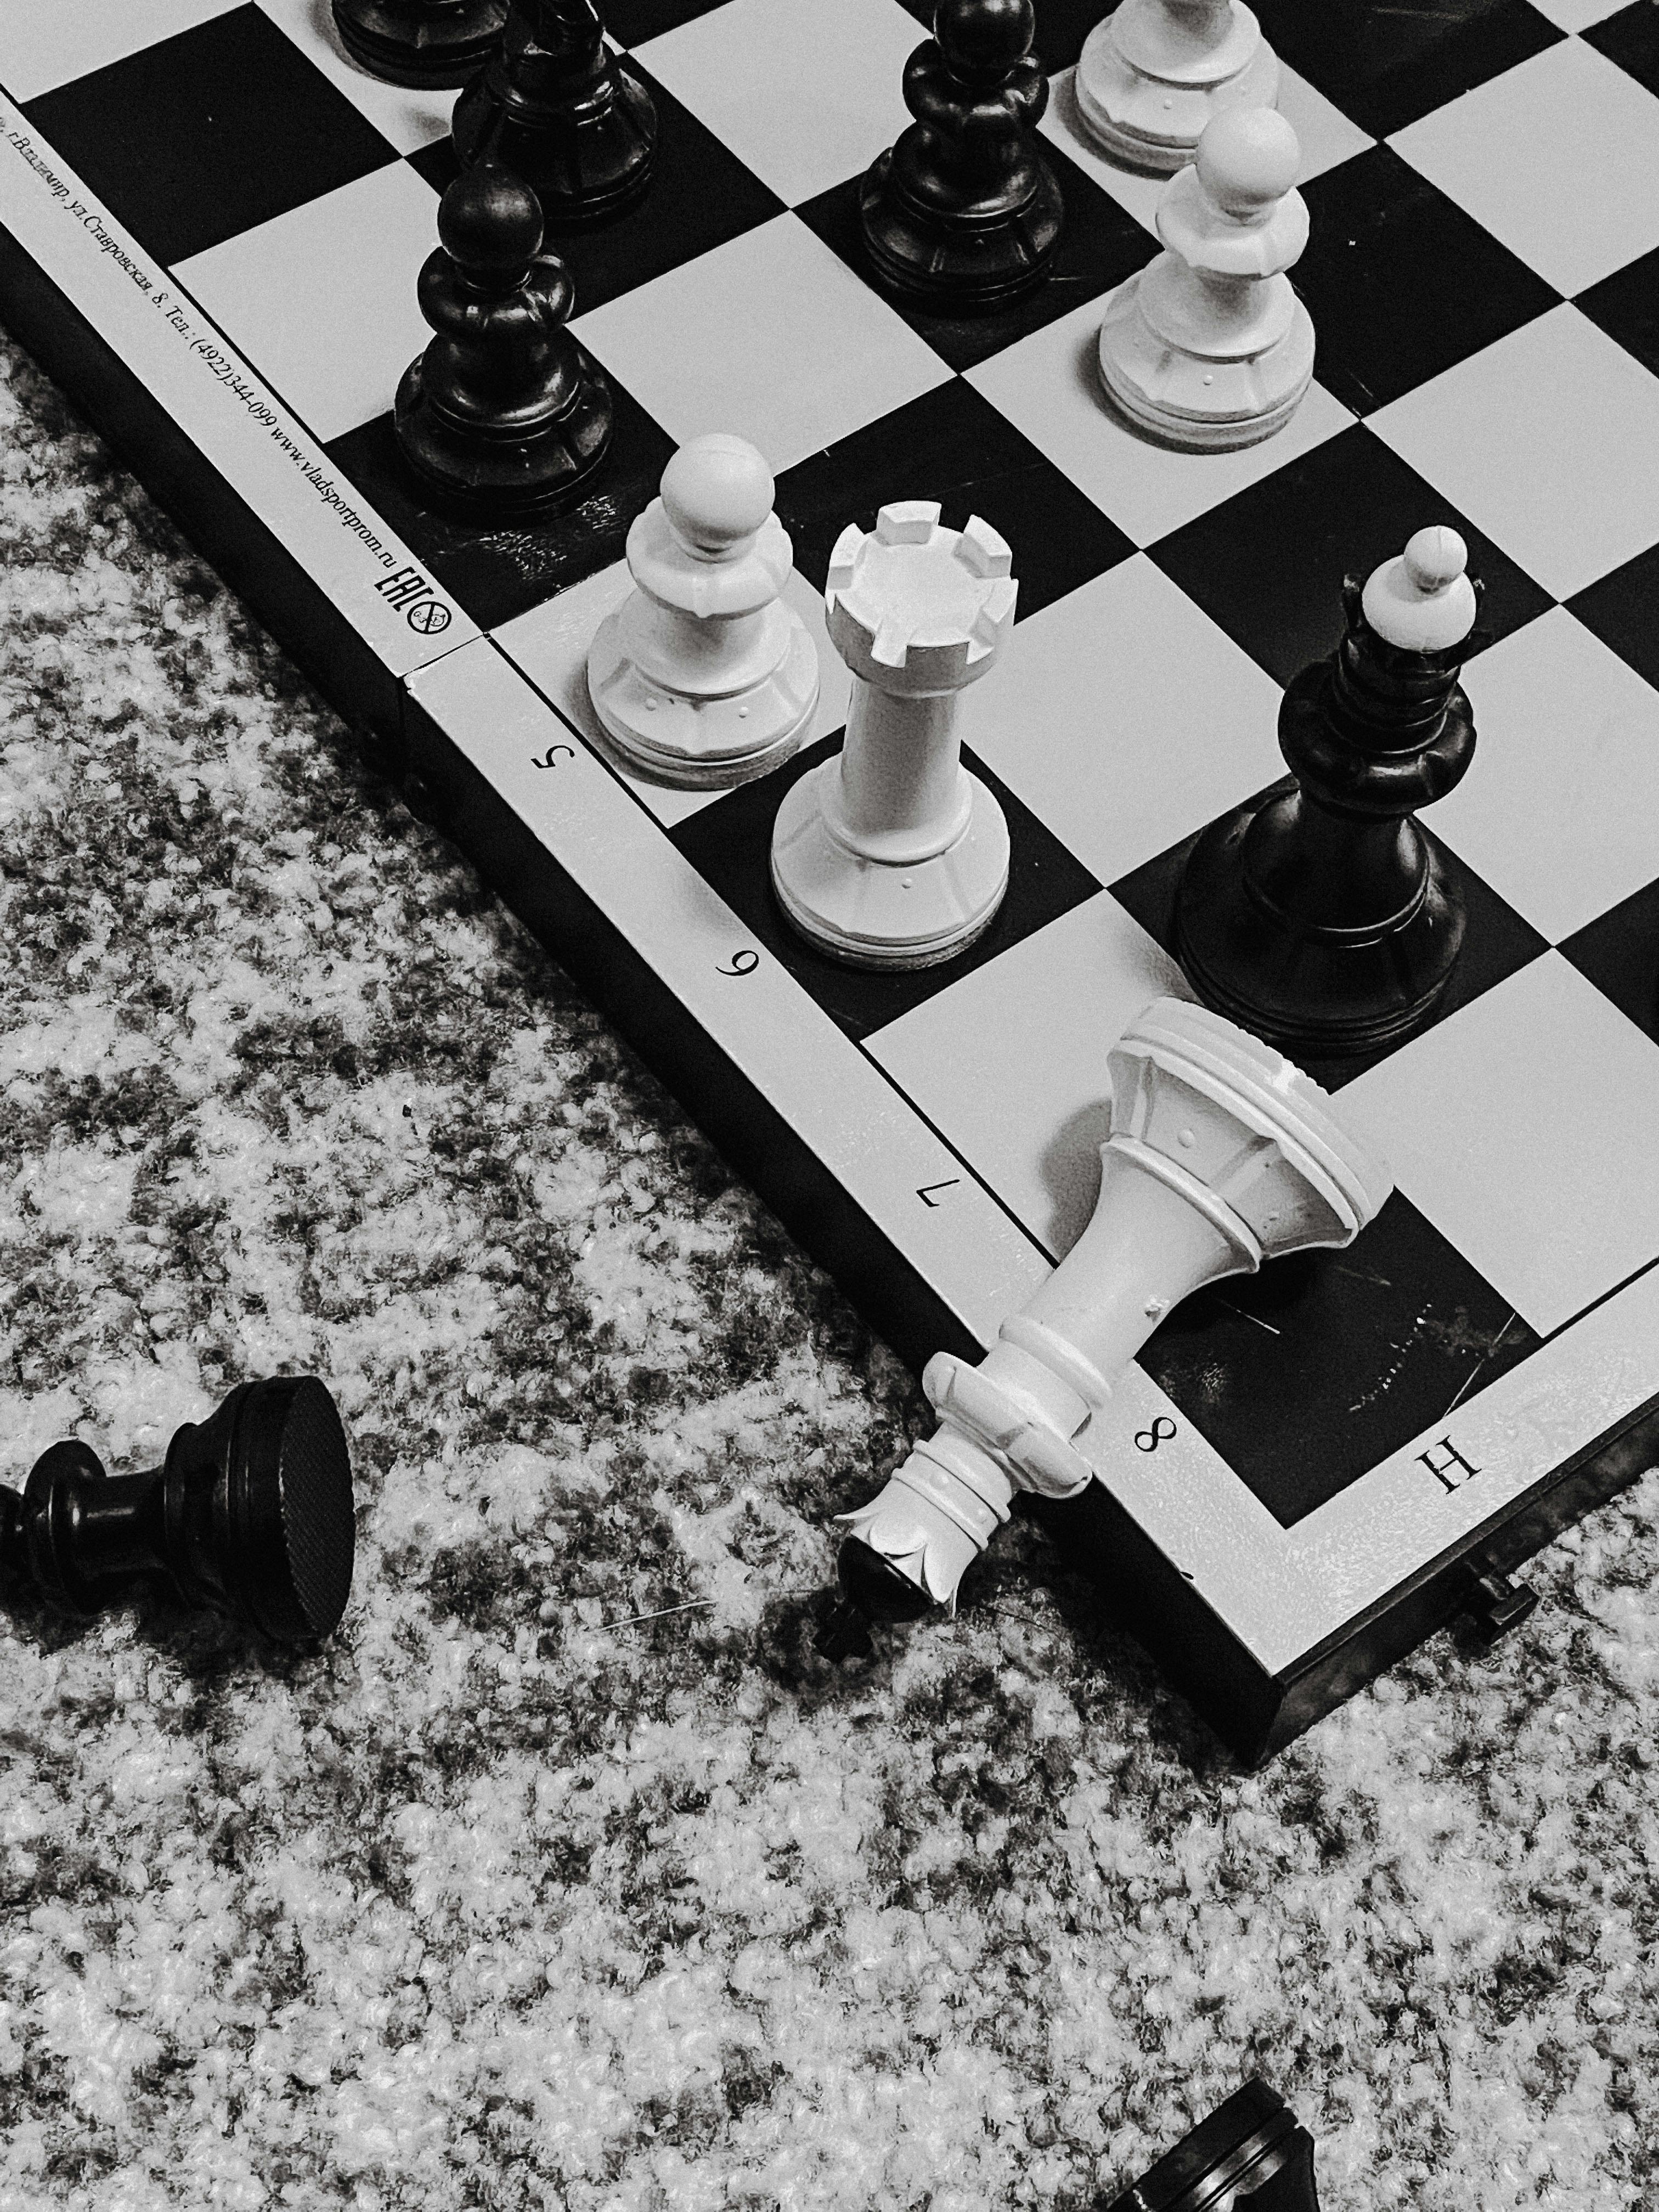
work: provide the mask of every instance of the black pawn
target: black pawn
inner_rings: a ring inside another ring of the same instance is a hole
[[[360,65],[376,76],[400,85],[435,88],[464,85],[498,47],[507,13],[507,0],[333,0],[334,19],[342,44]]]
[[[1336,652],[1295,677],[1282,702],[1278,737],[1294,781],[1212,823],[1190,852],[1176,895],[1177,955],[1206,1002],[1299,1060],[1339,1064],[1401,1042],[1430,1020],[1452,974],[1464,938],[1465,912],[1455,860],[1414,821],[1414,811],[1448,794],[1468,769],[1477,738],[1469,702],[1457,680],[1480,589],[1465,577],[1462,539],[1447,528],[1419,532],[1401,559],[1385,565],[1364,588],[1355,576],[1344,584],[1346,633]],[[1401,637],[1447,637],[1429,649],[1389,639],[1367,614]]]
[[[463,93],[455,108],[453,128],[455,152],[464,169],[490,161],[508,168],[532,185],[556,229],[600,221],[626,208],[644,191],[658,140],[656,110],[647,88],[607,46],[593,0],[511,0],[501,49]]]
[[[1045,275],[1064,221],[1061,191],[1035,133],[1049,95],[1047,78],[1030,49],[1036,29],[1032,0],[939,0],[933,37],[915,49],[902,80],[905,104],[916,120],[866,173],[860,188],[860,215],[866,246],[878,276],[895,292],[945,314],[999,307],[1032,288]]]
[[[1231,2096],[1131,2187],[1104,2208],[1104,2212],[1319,2212],[1313,2138],[1276,2092],[1257,2077]]]
[[[437,217],[441,244],[420,271],[419,295],[422,313],[437,335],[401,380],[395,404],[396,434],[405,460],[447,505],[477,518],[522,515],[565,506],[580,495],[605,455],[612,432],[613,403],[605,375],[565,329],[574,301],[573,280],[557,257],[540,252],[544,228],[536,197],[528,185],[501,169],[485,167],[460,177],[445,192]]]
[[[90,1448],[76,1440],[55,1444],[34,1464],[22,1494],[0,1486],[0,1579],[25,1587],[74,1612],[93,1613],[117,1599],[135,1576],[160,1573],[169,1577],[185,1601],[233,1616],[277,1642],[301,1643],[333,1632],[349,1595],[355,1547],[352,1485],[347,1443],[336,1405],[325,1385],[313,1376],[244,1382],[202,1424],[185,1424],[173,1435],[162,1468],[112,1478]]]

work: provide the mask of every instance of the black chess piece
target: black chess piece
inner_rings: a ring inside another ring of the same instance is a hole
[[[437,335],[403,378],[395,401],[395,431],[404,458],[446,505],[472,516],[520,516],[557,508],[580,495],[604,457],[612,432],[613,401],[603,373],[564,328],[574,304],[574,283],[562,260],[542,251],[542,216],[532,188],[502,169],[488,166],[464,174],[447,189],[439,210],[440,248],[424,264],[418,283],[422,311]]]
[[[1126,2191],[1103,2208],[1103,2212],[1319,2212],[1313,2138],[1279,2094],[1258,2076],[1230,2097]]]
[[[939,0],[932,37],[914,50],[904,71],[903,99],[915,121],[868,171],[860,186],[860,218],[866,250],[878,277],[893,291],[943,313],[998,308],[1030,289],[1045,276],[1060,234],[1064,209],[1060,186],[1035,134],[1049,94],[1047,78],[1030,50],[1036,26],[1032,0]]]
[[[178,1429],[160,1468],[112,1478],[91,1448],[74,1439],[53,1445],[35,1462],[21,1493],[0,1486],[0,1577],[30,1589],[69,1610],[91,1614],[118,1598],[132,1577],[158,1572],[170,1577],[183,1600],[236,1618],[279,1643],[304,1642],[331,1633],[343,1613],[351,1584],[355,1539],[352,1484],[346,1438],[333,1398],[321,1381],[310,1376],[257,1380],[236,1387],[208,1420]]]
[[[1454,530],[1420,531],[1401,557],[1343,586],[1347,632],[1334,654],[1304,669],[1288,686],[1279,720],[1279,744],[1294,781],[1219,819],[1201,834],[1185,864],[1176,897],[1176,951],[1196,992],[1210,1005],[1300,1060],[1337,1064],[1401,1042],[1431,1019],[1453,973],[1466,928],[1456,861],[1417,825],[1413,811],[1447,794],[1467,770],[1476,743],[1472,710],[1458,681],[1480,589],[1465,575],[1466,547]]]
[[[343,46],[364,69],[386,82],[419,88],[462,87],[489,60],[500,43],[507,10],[507,0],[332,0],[334,21]]]
[[[657,113],[649,91],[628,64],[609,48],[593,0],[511,0],[500,50],[465,90],[455,107],[453,129],[456,155],[465,170],[489,161],[507,167],[532,185],[555,229],[599,222],[620,212],[639,198],[648,180],[657,142]]]

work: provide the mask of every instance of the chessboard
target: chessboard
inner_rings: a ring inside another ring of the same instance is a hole
[[[1175,1314],[1145,1348],[1087,1492],[1041,1515],[1242,1758],[1259,1759],[1431,1631],[1471,1605],[1492,1632],[1523,1609],[1507,1576],[1551,1533],[1651,1462],[1659,1422],[1659,17],[1647,0],[1458,0],[1410,11],[1364,0],[1259,0],[1302,147],[1312,240],[1293,277],[1318,334],[1315,386],[1284,431],[1237,453],[1177,453],[1134,436],[1103,399],[1091,361],[1103,297],[1152,258],[1158,182],[1113,168],[1078,125],[1070,73],[1099,0],[1036,0],[1066,232],[1047,283],[1002,314],[951,321],[889,303],[868,278],[857,236],[856,180],[905,124],[899,79],[929,13],[924,0],[609,0],[607,23],[654,92],[662,137],[649,197],[609,226],[550,239],[574,272],[577,336],[612,380],[618,427],[592,496],[557,520],[491,529],[433,514],[398,457],[389,411],[398,376],[427,342],[414,287],[450,177],[449,94],[403,91],[366,76],[337,46],[322,0],[0,0],[0,311],[344,713],[396,757],[410,803],[452,835],[902,1356],[979,1352],[1077,1236],[1095,1200],[1113,1041],[1148,1000],[1187,988],[1170,951],[1173,884],[1199,829],[1283,775],[1274,733],[1282,686],[1341,634],[1341,586],[1440,520],[1464,534],[1486,597],[1466,682],[1480,736],[1474,768],[1431,820],[1468,885],[1467,948],[1434,1024],[1370,1063],[1330,1071],[1340,1113],[1390,1162],[1397,1193],[1357,1245],[1222,1282]],[[783,790],[835,747],[848,694],[821,598],[834,539],[888,501],[921,498],[989,521],[1013,548],[1019,619],[1000,666],[963,700],[967,758],[1002,802],[1013,842],[1011,890],[990,932],[944,967],[871,975],[819,958],[783,924],[768,881],[769,831]],[[768,778],[725,793],[669,790],[624,774],[605,751],[585,695],[586,644],[627,587],[623,538],[677,444],[713,428],[739,432],[767,455],[794,550],[793,599],[819,641],[824,694],[806,747]]]

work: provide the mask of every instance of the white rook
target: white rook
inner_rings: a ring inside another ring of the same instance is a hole
[[[1017,593],[1008,544],[977,516],[960,532],[939,526],[938,503],[912,501],[884,506],[871,534],[849,525],[832,553],[826,595],[828,633],[854,678],[843,750],[793,787],[778,811],[772,846],[773,885],[787,919],[823,952],[857,966],[917,968],[948,960],[989,926],[1007,889],[1010,844],[1002,810],[990,791],[962,764],[956,713],[960,692],[992,668],[1012,629]]]

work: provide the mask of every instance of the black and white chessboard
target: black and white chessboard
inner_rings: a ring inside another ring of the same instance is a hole
[[[854,182],[905,122],[897,88],[926,0],[610,0],[607,20],[654,88],[663,137],[650,198],[613,228],[568,240],[580,336],[617,386],[620,428],[600,489],[568,518],[489,532],[434,518],[398,462],[388,413],[397,377],[425,342],[413,287],[452,166],[446,96],[379,85],[333,45],[324,0],[0,0],[0,307],[345,711],[398,738],[412,791],[588,988],[773,1206],[907,1358],[983,1346],[1078,1232],[1093,1201],[1111,1042],[1146,1000],[1183,986],[1169,951],[1170,892],[1186,842],[1212,816],[1276,780],[1279,688],[1340,632],[1340,586],[1434,520],[1455,523],[1486,584],[1485,641],[1466,672],[1481,740],[1467,782],[1431,818],[1470,883],[1468,949],[1442,1018],[1342,1085],[1340,1107],[1392,1163],[1399,1193],[1359,1245],[1223,1284],[1177,1314],[1146,1349],[1091,1492],[1054,1517],[1235,1748],[1259,1758],[1462,1607],[1472,1588],[1650,1460],[1659,1431],[1659,14],[1648,0],[1449,0],[1410,11],[1364,0],[1260,0],[1304,149],[1313,241],[1295,276],[1319,337],[1316,386],[1283,434],[1239,455],[1180,455],[1138,441],[1106,410],[1091,364],[1103,296],[1151,257],[1157,184],[1114,171],[1077,132],[1068,73],[1099,0],[1036,0],[1068,228],[1052,280],[1001,320],[947,323],[888,305],[861,273]],[[819,602],[835,535],[907,496],[985,516],[1014,547],[1020,622],[1000,667],[964,702],[969,751],[1010,819],[1012,888],[994,930],[954,964],[866,977],[820,961],[787,933],[770,900],[767,837],[781,789],[834,745],[848,694]],[[626,585],[623,539],[676,443],[715,428],[749,436],[770,459],[826,681],[814,743],[773,778],[727,793],[677,793],[621,776],[590,744],[584,651]]]

